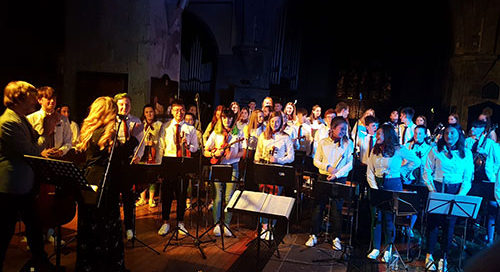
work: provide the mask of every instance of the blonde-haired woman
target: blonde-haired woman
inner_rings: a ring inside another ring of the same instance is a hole
[[[128,155],[139,141],[133,136],[123,144],[116,143],[112,160],[105,187],[101,188],[104,175],[116,131],[115,127],[117,107],[111,97],[99,97],[92,103],[88,117],[84,120],[81,131],[80,142],[77,146],[77,151],[86,152],[86,162],[85,177],[91,185],[97,186],[97,193],[104,189],[101,206],[97,208],[97,194],[92,192],[84,192],[78,206],[78,237],[76,271],[126,271],[124,261],[124,250],[122,234],[122,226],[120,217],[119,196],[119,167],[128,161]]]

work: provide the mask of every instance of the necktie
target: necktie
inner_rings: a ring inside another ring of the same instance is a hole
[[[123,142],[126,142],[129,137],[128,125],[126,121],[124,119],[122,122],[122,130],[124,139]]]
[[[370,155],[372,151],[373,145],[373,135],[370,135],[369,144],[369,151],[368,155]]]
[[[300,125],[298,131],[298,138],[300,139],[302,132],[301,134],[302,126],[303,125]]]
[[[480,141],[476,139],[471,149],[471,150],[473,154],[476,153],[477,153],[478,146],[479,142]]]
[[[175,139],[176,151],[177,157],[182,157],[181,136],[180,138],[180,124],[176,124],[175,135]]]
[[[405,138],[406,132],[408,127],[406,126],[404,126],[402,137],[401,142],[402,146],[403,145],[405,144]]]

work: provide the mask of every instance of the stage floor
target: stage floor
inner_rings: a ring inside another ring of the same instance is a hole
[[[179,246],[171,246],[163,253],[163,248],[171,234],[164,237],[158,236],[157,231],[161,224],[159,208],[150,208],[146,206],[137,207],[136,234],[138,239],[160,252],[160,256],[137,242],[133,245],[129,241],[125,245],[125,253],[126,267],[132,271],[256,271],[281,271],[285,272],[308,271],[386,271],[385,264],[370,261],[366,258],[368,243],[354,247],[350,252],[350,261],[345,261],[340,252],[334,252],[329,244],[321,244],[311,249],[303,246],[308,237],[307,231],[310,225],[310,217],[306,214],[304,218],[290,225],[288,234],[286,234],[286,225],[278,228],[283,237],[284,243],[279,245],[280,258],[276,253],[272,254],[266,245],[261,245],[261,261],[257,264],[256,251],[256,219],[245,216],[233,216],[233,223],[230,227],[236,231],[237,238],[225,238],[225,251],[222,250],[221,239],[217,238],[216,242],[206,243],[201,245],[208,259],[203,259],[199,251],[192,243],[190,238],[185,238]],[[16,227],[16,232],[10,244],[4,266],[4,272],[19,271],[28,260],[30,255],[23,239],[23,226],[19,223]],[[76,241],[70,242],[71,238],[76,234],[76,216],[71,222],[63,226],[63,238],[70,243],[63,250],[61,262],[67,271],[74,271],[76,259]],[[185,224],[189,231],[194,234],[196,217],[194,211],[187,210]],[[424,271],[423,264],[424,253],[420,258],[409,263],[409,271]],[[211,212],[204,211],[200,232],[201,234],[211,223]],[[403,256],[406,248],[404,243],[399,242],[397,246]],[[49,254],[54,253],[54,247],[47,243],[46,250]],[[315,262],[315,260],[332,258],[335,260],[322,262]],[[175,208],[172,212],[172,218],[175,218]],[[50,260],[55,264],[55,257]]]

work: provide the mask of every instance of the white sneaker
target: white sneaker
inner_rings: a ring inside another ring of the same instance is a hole
[[[340,239],[337,236],[333,241],[332,246],[333,250],[337,250],[338,251],[342,250],[342,247]]]
[[[126,237],[128,241],[132,240],[134,236],[132,229],[128,229],[126,232]]]
[[[386,263],[390,262],[392,255],[391,257],[391,253],[390,250],[386,250],[384,253],[383,258],[380,260],[385,263]]]
[[[220,226],[218,223],[213,230],[213,233],[215,237],[220,237],[221,235],[221,231]]]
[[[305,244],[308,247],[314,247],[317,243],[317,237],[313,234],[308,236],[310,237],[309,238]]]
[[[224,226],[223,228],[224,230],[224,236],[227,237],[233,237],[232,232],[231,234],[231,230],[230,232],[229,229]]]
[[[373,249],[367,256],[367,258],[374,260],[376,260],[380,253],[381,252],[377,249]]]
[[[188,232],[183,222],[179,222],[178,225],[179,229],[178,234],[181,235],[186,235]]]
[[[443,260],[445,259],[440,259],[438,263],[438,271],[441,272],[448,272],[447,265],[447,263]]]
[[[158,231],[158,235],[164,236],[165,235],[169,232],[170,226],[168,223],[164,223]]]
[[[431,254],[427,254],[426,257],[425,262],[425,266],[426,270],[431,271],[436,271],[436,267],[434,263],[432,262],[434,262],[433,257]]]

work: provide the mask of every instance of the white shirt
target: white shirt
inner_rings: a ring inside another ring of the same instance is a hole
[[[236,155],[242,150],[246,148],[245,141],[237,142],[240,139],[244,139],[243,134],[241,130],[237,135],[228,134],[228,144],[232,145],[229,147],[232,157]],[[225,142],[224,135],[212,132],[205,144],[205,150],[210,150],[214,148],[220,148]],[[228,160],[223,156],[220,164],[231,164],[239,162],[241,158],[232,158]]]
[[[372,152],[376,142],[376,138],[375,135],[365,135],[367,136],[358,139],[357,145],[359,149],[360,159],[363,164],[367,165],[370,154],[369,152],[370,150],[370,138],[372,138]]]
[[[500,205],[500,166],[496,174],[495,187],[495,196],[497,203],[499,203]],[[497,151],[495,152],[500,152],[500,144],[497,143],[495,148],[496,148]]]
[[[482,154],[486,156],[485,169],[486,175],[490,182],[495,182],[496,176],[497,171],[500,166],[500,153],[498,149],[497,151],[496,144],[492,139],[487,138],[483,148],[480,147],[485,139],[484,135],[482,135],[479,141],[478,146],[477,152]],[[468,137],[465,141],[465,147],[472,151],[473,146],[476,141],[473,137]]]
[[[138,154],[136,156],[140,158],[143,156],[144,150],[144,144],[140,144],[144,136],[143,125],[140,119],[139,118],[129,114],[127,117],[126,122],[128,129],[128,131],[129,135],[135,137],[139,142],[138,146],[134,149],[134,154]],[[117,138],[118,138],[118,142],[124,143],[125,142],[125,138],[123,126],[125,124],[123,124],[118,125],[120,121],[118,115],[116,125],[117,129],[119,125],[118,133]]]
[[[64,156],[72,147],[72,134],[70,125],[69,121],[66,117],[61,115],[61,120],[59,120],[55,127],[53,135],[54,135],[54,147],[57,149],[62,151]],[[41,109],[27,116],[26,117],[35,130],[41,135],[43,134],[43,121],[47,113]]]
[[[71,120],[70,127],[72,134],[72,145],[75,146],[78,144],[80,135],[80,131],[79,127],[77,123]]]
[[[433,181],[443,182],[446,184],[457,184],[462,183],[459,195],[466,195],[470,189],[474,168],[471,151],[465,148],[464,150],[465,154],[465,158],[460,158],[458,150],[451,150],[452,158],[450,159],[446,156],[444,151],[438,152],[437,147],[433,147],[429,153],[427,159],[424,169],[423,179],[430,191],[434,189]]]
[[[360,122],[362,121],[357,121],[359,122],[356,122],[351,132],[351,139],[355,139],[356,137],[356,136],[358,137],[357,142],[361,142],[368,133],[366,127]],[[357,131],[357,135],[356,134]]]
[[[406,147],[410,150],[415,153],[416,156],[420,158],[420,179],[423,180],[423,177],[424,167],[426,163],[427,159],[427,157],[432,147],[428,144],[425,141],[420,144],[416,144],[413,140],[408,142],[405,146]]]
[[[401,146],[398,150],[397,149],[392,157],[383,157],[381,153],[377,155],[372,152],[368,159],[367,168],[367,179],[369,186],[373,189],[378,189],[377,183],[375,177],[382,178],[385,176],[385,178],[397,178],[408,175],[414,169],[420,165],[420,160],[415,154],[415,153],[409,150],[405,147]],[[403,160],[409,162],[402,166]]]
[[[327,170],[328,166],[333,167],[339,171],[334,175],[334,178],[339,178],[346,177],[353,166],[353,158],[352,154],[353,150],[353,143],[349,138],[347,142],[342,140],[336,143],[329,137],[324,139],[319,142],[317,151],[314,158],[314,165],[318,168],[320,173],[325,175],[329,175],[329,172]]]
[[[325,124],[321,124],[318,129],[314,135],[314,139],[313,146],[312,155],[314,158],[319,142],[323,139],[329,138],[329,132],[330,128],[326,125]]]
[[[296,123],[293,127],[293,137],[291,137],[292,140],[294,145],[294,149],[296,150],[303,151],[305,152],[307,156],[311,155],[312,149],[311,147],[313,142],[312,131],[312,130],[309,124],[305,123],[301,124]],[[300,136],[299,133],[299,127],[300,129]]]
[[[398,128],[399,128],[399,135],[398,133],[399,139],[399,143],[402,145],[404,145],[409,141],[414,138],[414,130],[416,126],[416,124],[412,122],[411,121],[408,125],[404,124],[400,124]],[[405,130],[405,126],[406,128],[406,133]],[[404,140],[403,138],[404,135]]]
[[[157,151],[159,147],[159,141],[161,132],[161,128],[163,124],[161,121],[157,121],[152,124],[152,130],[151,128],[147,134],[146,133],[147,129],[146,127],[146,123],[144,120],[143,124],[144,126],[144,130],[143,132],[145,136],[144,142],[141,144],[145,146],[150,140]],[[145,153],[143,156],[146,155]]]
[[[274,154],[273,154],[277,164],[283,164],[290,163],[294,161],[294,153],[293,144],[288,135],[284,133],[278,132],[273,135],[270,139],[266,139],[264,132],[259,136],[255,155],[254,159],[257,163],[262,159],[268,162],[274,148]]]
[[[183,135],[186,139],[187,145],[190,152],[195,152],[198,150],[199,146],[197,138],[196,131],[195,127],[188,125],[183,121],[179,123],[173,118],[170,122],[164,123],[161,129],[160,140],[160,144],[159,146],[160,152],[157,152],[157,157],[160,156],[156,161],[161,163],[161,156],[170,157],[177,157],[177,150],[175,142],[176,132],[176,124],[179,124],[180,132],[182,138]]]

